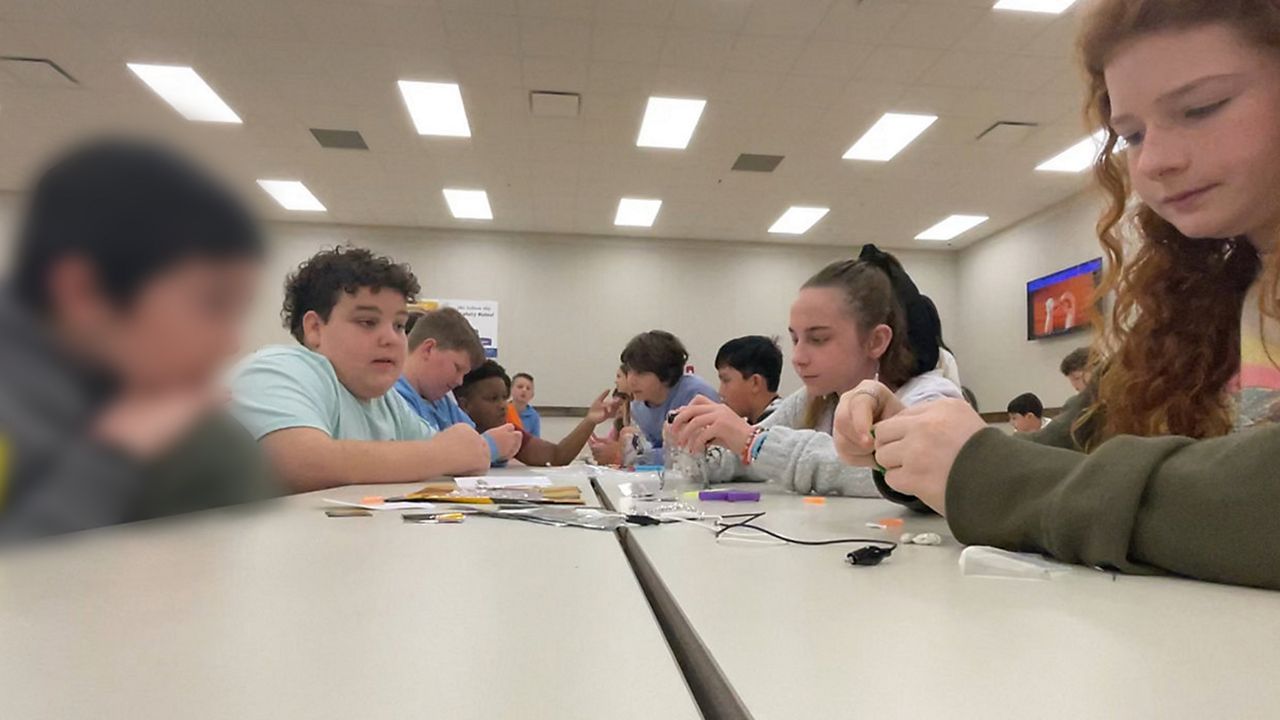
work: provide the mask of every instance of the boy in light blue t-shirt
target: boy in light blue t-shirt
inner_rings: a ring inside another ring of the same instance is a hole
[[[685,374],[685,366],[689,356],[681,341],[669,332],[655,330],[635,336],[625,347],[620,358],[624,367],[632,397],[631,412],[633,420],[652,449],[645,461],[661,464],[664,456],[663,428],[668,414],[686,406],[699,396],[704,396],[715,402],[721,401],[717,391],[697,375]]]
[[[443,475],[481,473],[490,465],[488,444],[471,428],[463,424],[439,433],[411,410],[392,389],[405,363],[407,304],[420,289],[410,268],[361,248],[341,247],[316,254],[287,279],[284,322],[301,345],[264,348],[243,361],[232,374],[233,413],[265,447],[286,484],[297,492],[349,484],[413,482]]]

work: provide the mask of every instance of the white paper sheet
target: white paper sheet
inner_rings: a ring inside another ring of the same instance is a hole
[[[423,512],[437,512],[439,509],[438,505],[428,502],[396,502],[374,503],[369,504],[325,498],[325,502],[342,506],[360,508],[372,511],[398,511],[409,510]]]
[[[479,476],[475,477],[461,477],[455,478],[455,484],[459,490],[471,492],[483,487],[491,489],[498,488],[521,487],[546,487],[552,484],[549,478],[545,476]]]

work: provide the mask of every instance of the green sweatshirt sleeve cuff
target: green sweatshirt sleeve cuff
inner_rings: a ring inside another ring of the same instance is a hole
[[[1116,438],[1091,455],[1021,441],[990,427],[974,435],[962,449],[952,469],[945,498],[949,526],[961,543],[991,545],[1019,551],[1046,553],[1064,561],[1137,573],[1152,573],[1152,567],[1130,559],[1130,547],[1148,478],[1168,454],[1189,442],[1184,438]]]

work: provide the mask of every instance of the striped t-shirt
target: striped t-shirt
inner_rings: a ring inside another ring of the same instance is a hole
[[[1280,321],[1270,317],[1264,319],[1259,309],[1259,286],[1256,282],[1245,297],[1241,319],[1241,367],[1239,373],[1229,384],[1236,408],[1236,430],[1280,422]]]

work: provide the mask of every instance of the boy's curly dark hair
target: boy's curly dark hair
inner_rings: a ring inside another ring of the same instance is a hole
[[[321,252],[301,264],[285,281],[285,298],[282,311],[283,324],[299,342],[304,342],[303,317],[310,311],[315,311],[326,323],[339,299],[339,292],[354,294],[364,287],[376,292],[386,287],[404,294],[406,303],[414,302],[421,286],[408,264],[397,263],[388,257],[375,254],[368,249],[350,246],[338,246]]]

